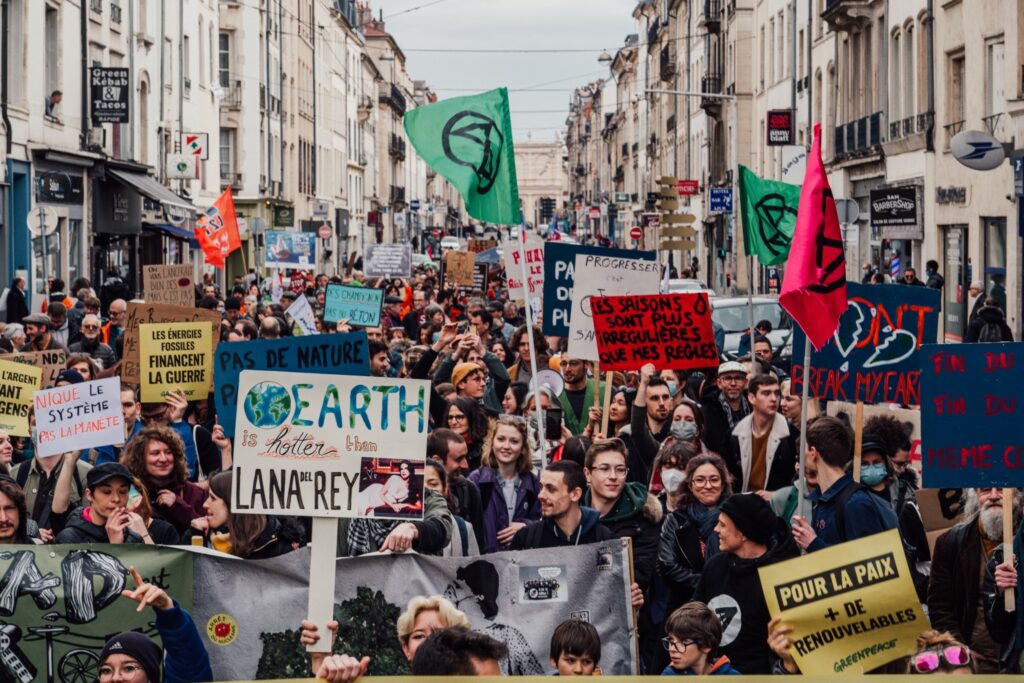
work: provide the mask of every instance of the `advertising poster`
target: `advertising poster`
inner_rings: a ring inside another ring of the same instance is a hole
[[[317,235],[313,233],[304,233],[280,231],[266,231],[265,236],[265,262],[267,268],[276,269],[308,269],[316,266],[316,245]]]

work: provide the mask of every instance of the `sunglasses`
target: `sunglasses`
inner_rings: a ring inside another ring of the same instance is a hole
[[[911,664],[914,671],[923,674],[934,672],[940,668],[942,660],[948,665],[956,668],[968,666],[971,660],[970,650],[966,646],[960,645],[953,645],[943,648],[926,650],[915,655],[911,659]]]

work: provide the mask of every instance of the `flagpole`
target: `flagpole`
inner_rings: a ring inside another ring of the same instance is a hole
[[[519,242],[520,261],[525,304],[527,335],[530,356],[531,382],[535,405],[535,416],[537,421],[538,441],[542,455],[540,469],[545,469],[546,463],[546,450],[543,415],[540,405],[540,396],[538,390],[537,370],[534,337],[533,313],[531,309],[531,295],[527,270],[525,245],[527,228],[524,215],[521,211],[521,234]]]
[[[754,260],[752,255],[748,255],[748,312],[750,341],[749,352],[751,359],[752,373],[754,369],[754,345],[755,335],[753,305],[753,294],[754,280],[753,276]],[[755,371],[754,374],[760,374]]]
[[[805,342],[802,377],[803,381],[800,424],[800,444],[798,478],[798,499],[797,514],[806,519],[805,512],[805,493],[806,489],[805,466],[807,447],[807,405],[809,398],[809,374],[811,359],[811,341],[805,337]]]

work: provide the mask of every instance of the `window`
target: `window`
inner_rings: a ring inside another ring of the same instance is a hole
[[[986,52],[985,105],[985,117],[1004,113],[1006,108],[1004,67],[1005,53],[1005,44],[1000,38],[1000,42],[990,42],[987,46]]]
[[[947,102],[947,120],[950,124],[963,122],[965,118],[965,58],[963,52],[949,57],[949,72],[947,80],[948,85]]]
[[[218,40],[218,64],[219,82],[222,87],[227,87],[230,85],[231,71],[231,37],[230,33],[224,32],[220,32]]]
[[[891,77],[890,102],[890,122],[896,123],[902,119],[901,82],[901,76],[902,72],[901,63],[901,36],[898,32],[893,35],[890,62]]]
[[[805,46],[804,42],[805,38],[804,30],[800,29],[798,33],[798,73],[796,74],[797,78],[802,78],[805,73]]]
[[[224,185],[233,183],[234,177],[234,160],[235,138],[235,129],[221,128],[219,135],[219,150],[220,172],[221,184]]]
[[[792,65],[787,65],[786,54],[786,46],[791,44],[792,40],[785,40],[786,30],[785,13],[780,11],[778,22],[778,40],[776,41],[777,51],[777,56],[776,61],[778,66],[778,70],[776,76],[776,80],[781,80],[788,72],[788,68]]]
[[[163,72],[165,77],[164,86],[168,90],[172,88],[174,83],[173,72],[174,61],[173,56],[174,52],[173,48],[173,44],[170,38],[164,37],[163,63]]]
[[[25,93],[25,66],[24,61],[25,37],[22,31],[15,30],[8,32],[8,43],[5,64],[9,70],[8,86],[10,102],[15,105],[24,105]],[[24,14],[24,4],[27,0],[8,0],[8,18],[10,26],[23,26],[25,21]]]
[[[206,46],[205,41],[205,35],[203,18],[200,15],[198,22],[198,34],[199,48],[198,67],[199,76],[198,80],[200,85],[205,85]]]
[[[903,73],[902,81],[903,113],[904,119],[914,116],[916,106],[915,99],[915,86],[914,53],[913,47],[914,37],[913,27],[909,25],[906,29],[902,47],[903,51],[902,67]]]
[[[767,47],[769,60],[767,74],[768,83],[773,84],[776,79],[776,67],[775,56],[776,48],[775,49],[776,40],[775,21],[774,18],[769,21],[768,45]]]
[[[45,12],[45,25],[44,23],[46,58],[46,83],[45,94],[48,98],[53,91],[61,89],[60,54],[60,32],[59,9],[47,5]]]
[[[759,66],[760,72],[759,77],[761,89],[764,89],[766,64],[765,43],[765,28],[762,26],[760,30],[759,51]]]
[[[190,95],[191,85],[190,50],[190,36],[186,34],[183,38],[182,49],[183,47],[183,57],[182,61],[183,65],[182,82],[183,91],[186,96]]]

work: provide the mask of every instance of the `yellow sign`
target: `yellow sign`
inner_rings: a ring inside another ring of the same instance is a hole
[[[823,675],[839,673],[861,674],[914,652],[916,635],[931,628],[914,590],[898,529],[841,544],[798,558],[759,568],[759,576],[770,613],[794,628],[792,654],[804,675]]]
[[[145,324],[139,326],[140,357],[141,400],[144,404],[162,402],[169,391],[183,391],[188,400],[207,399],[212,376],[213,326],[208,322]]]
[[[38,367],[8,360],[0,360],[0,429],[4,429],[12,436],[30,436],[28,414],[33,402],[33,394],[40,389],[42,370]]]

